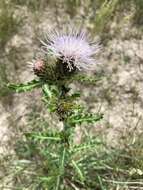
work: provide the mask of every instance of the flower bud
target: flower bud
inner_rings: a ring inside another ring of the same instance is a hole
[[[34,74],[38,76],[42,76],[44,73],[44,71],[45,65],[43,60],[36,60],[33,66]]]

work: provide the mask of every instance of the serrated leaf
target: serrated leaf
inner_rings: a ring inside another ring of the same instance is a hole
[[[62,140],[58,137],[56,137],[44,136],[36,135],[32,135],[32,137],[34,137],[35,139],[48,140],[59,141]]]
[[[75,152],[76,153],[77,152],[90,150],[95,149],[96,146],[100,144],[101,144],[101,140],[100,142],[95,139],[92,139],[87,142],[83,143],[79,145],[75,145],[72,149],[71,151],[74,153]]]
[[[73,77],[73,80],[76,81],[86,84],[94,84],[98,81],[101,80],[101,77],[90,77],[92,76],[88,77],[90,76],[81,75],[77,75]]]
[[[38,87],[42,86],[42,82],[39,80],[33,80],[24,84],[23,83],[15,85],[16,84],[10,84],[10,82],[7,86],[8,88],[18,93],[25,92],[29,91],[35,88],[40,88]]]
[[[43,90],[43,94],[44,92],[45,97],[51,98],[52,97],[52,93],[49,87],[50,86],[46,84],[42,86],[44,87],[42,88]]]
[[[87,114],[79,114],[77,115],[73,115],[68,118],[68,123],[72,124],[70,125],[75,124],[73,125],[78,124],[80,124],[85,122],[88,123],[93,123],[98,121],[102,119],[103,117],[103,115],[99,115]]]
[[[77,173],[81,181],[84,182],[85,179],[83,174],[81,170],[77,164],[73,159],[72,161],[72,165],[74,166],[75,170]]]
[[[49,99],[53,97],[53,95],[56,96],[60,95],[59,94],[57,87],[53,85],[44,84],[42,88],[43,90],[43,92],[46,98],[50,98]]]
[[[54,132],[40,133],[41,132],[37,133],[31,132],[33,133],[28,134],[27,132],[26,136],[32,138],[34,138],[36,140],[44,140],[42,141],[46,140],[57,141],[61,141],[61,139],[60,134],[55,132],[54,134]]]
[[[43,93],[43,97],[42,99],[45,103],[47,107],[50,112],[55,112],[57,109],[57,97],[59,96],[59,92],[57,87],[53,85],[44,84],[42,87]]]

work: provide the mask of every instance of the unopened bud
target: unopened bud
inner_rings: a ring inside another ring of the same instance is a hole
[[[35,74],[38,76],[39,76],[43,75],[45,64],[44,66],[44,61],[42,60],[38,60],[36,61],[35,61],[33,69]]]

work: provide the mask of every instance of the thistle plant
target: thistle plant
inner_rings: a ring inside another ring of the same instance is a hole
[[[102,118],[102,114],[97,114],[89,113],[89,111],[77,102],[80,97],[80,92],[71,92],[70,84],[75,81],[92,83],[96,82],[96,78],[86,76],[86,72],[95,68],[96,62],[96,56],[100,49],[99,43],[93,43],[86,31],[72,28],[68,26],[63,30],[53,30],[47,33],[45,39],[41,41],[41,47],[34,58],[30,63],[33,72],[37,78],[25,84],[21,84],[17,85],[13,84],[9,84],[8,87],[18,92],[26,92],[35,88],[39,88],[42,89],[42,99],[48,111],[56,114],[60,120],[58,121],[63,123],[63,128],[62,130],[46,128],[46,134],[33,132],[28,136],[35,142],[46,143],[46,159],[48,164],[45,166],[48,172],[45,176],[38,178],[41,179],[42,189],[54,190],[65,189],[75,189],[81,187],[86,189],[86,178],[82,170],[81,163],[82,158],[79,157],[79,150],[85,153],[83,159],[85,158],[87,149],[93,148],[94,140],[92,140],[76,145],[74,139],[76,131],[75,129],[77,125],[84,123],[90,124],[98,121]],[[45,159],[45,154],[43,156]]]

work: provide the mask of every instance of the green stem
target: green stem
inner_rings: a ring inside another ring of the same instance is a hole
[[[60,156],[59,161],[59,174],[57,178],[56,189],[56,190],[60,189],[60,184],[63,179],[64,181],[64,179],[66,164],[68,156],[67,156],[69,152],[69,146],[70,130],[70,126],[68,126],[68,125],[63,119],[64,128],[63,126],[62,137],[63,139]],[[60,92],[60,97],[58,98],[62,99],[66,99],[66,97],[68,90],[65,86],[62,86],[58,89],[62,92]],[[61,117],[60,114],[59,116]]]

